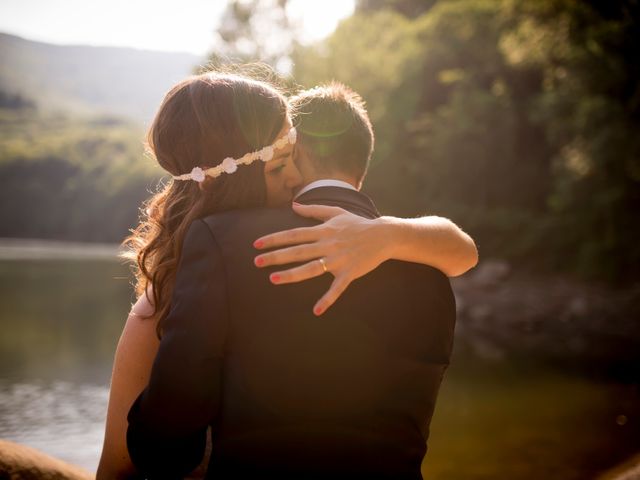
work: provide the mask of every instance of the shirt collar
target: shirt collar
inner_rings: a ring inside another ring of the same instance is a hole
[[[340,180],[330,179],[321,179],[310,183],[302,188],[295,196],[294,199],[307,192],[313,189],[320,187],[337,187],[344,188],[356,191],[358,190],[352,185],[346,182]]]

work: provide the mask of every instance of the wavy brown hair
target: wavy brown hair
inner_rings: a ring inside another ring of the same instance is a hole
[[[232,74],[204,73],[187,78],[176,85],[166,94],[147,134],[147,148],[163,169],[173,175],[187,173],[197,166],[205,168],[217,165],[226,157],[238,158],[248,152],[256,150],[272,143],[284,125],[289,113],[286,98],[271,84]],[[124,241],[125,257],[134,260],[135,289],[137,296],[151,292],[154,312],[150,317],[157,321],[157,334],[161,337],[163,321],[168,312],[183,240],[190,225],[195,219],[222,211],[263,206],[266,200],[263,162],[254,162],[249,165],[239,167],[235,173],[214,178],[209,177],[203,182],[171,180],[142,205],[140,223]]]

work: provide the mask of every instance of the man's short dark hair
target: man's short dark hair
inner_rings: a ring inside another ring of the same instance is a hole
[[[348,174],[361,181],[365,174],[373,151],[374,133],[363,100],[360,95],[341,83],[332,82],[302,92],[290,99],[290,103],[295,116],[294,121],[297,131],[299,145],[305,148],[316,171],[322,173],[340,172]]]

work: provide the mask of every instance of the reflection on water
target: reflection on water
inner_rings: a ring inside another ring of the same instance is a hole
[[[4,333],[0,338],[0,378],[13,378],[17,381],[28,379],[51,379],[103,385],[108,384],[113,352],[132,299],[127,267],[115,261],[75,261],[61,260],[35,261],[0,261],[0,324]]]
[[[426,479],[536,479],[579,480],[595,478],[596,474],[620,462],[640,450],[640,393],[636,385],[620,385],[563,374],[534,365],[523,366],[482,364],[470,359],[457,359],[445,380],[434,416],[429,449],[423,470]]]
[[[16,383],[0,382],[0,437],[34,447],[56,457],[94,471],[97,466],[97,457],[104,433],[103,427],[107,404],[108,390],[106,386],[85,385],[59,381],[47,382],[35,380],[27,383]]]
[[[132,299],[127,267],[114,261],[64,260],[0,261],[0,438],[19,442],[92,470],[96,468],[102,441],[110,372],[115,346]],[[426,479],[573,479],[592,478],[596,472],[616,462],[640,446],[638,392],[635,386],[612,384],[564,375],[533,364],[526,366],[487,364],[476,358],[454,357],[436,407],[428,453],[423,471]]]
[[[116,343],[130,307],[131,298],[127,267],[113,260],[22,260],[0,261],[0,402],[0,438],[32,446],[54,456],[92,470],[96,468],[102,441],[111,366]]]

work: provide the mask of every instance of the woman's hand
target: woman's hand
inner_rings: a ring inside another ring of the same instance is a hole
[[[390,242],[385,233],[385,220],[381,218],[373,220],[364,218],[337,207],[298,204],[294,203],[293,208],[296,213],[302,216],[319,220],[325,222],[317,226],[297,228],[268,235],[257,240],[253,245],[259,249],[283,248],[259,255],[255,259],[256,266],[261,267],[294,263],[303,263],[298,266],[271,274],[270,278],[273,283],[278,284],[294,283],[329,273],[335,277],[330,288],[314,306],[314,314],[321,315],[338,299],[352,281],[368,273],[390,257],[386,250]]]
[[[390,259],[419,263],[437,268],[450,277],[461,275],[476,265],[478,261],[478,253],[474,240],[449,219],[437,216],[412,218],[381,217],[374,219],[366,219],[336,207],[294,204],[293,209],[299,215],[323,221],[321,225],[293,229],[272,234],[256,240],[254,246],[259,249],[280,248],[256,257],[255,264],[259,267],[306,262],[301,265],[271,274],[271,282],[278,284],[298,282],[330,272],[335,278],[330,288],[314,307],[314,314],[319,315],[326,311],[346,289],[352,281],[370,272],[383,262]]]

